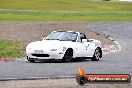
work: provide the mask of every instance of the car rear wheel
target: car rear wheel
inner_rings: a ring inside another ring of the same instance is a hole
[[[98,61],[100,59],[101,55],[101,49],[100,48],[96,48],[92,59],[90,60],[94,61]]]
[[[34,59],[27,56],[27,60],[30,62],[35,63],[35,60]]]
[[[65,53],[63,58],[62,59],[63,62],[70,62],[72,60],[73,56],[73,50],[70,50],[70,49],[65,52],[67,53]]]

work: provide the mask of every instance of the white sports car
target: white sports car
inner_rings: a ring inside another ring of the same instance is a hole
[[[90,59],[93,61],[97,61],[102,57],[101,42],[97,40],[93,39],[87,39],[84,33],[77,32],[71,31],[54,31],[46,37],[41,41],[32,42],[28,44],[26,48],[27,60],[30,62],[35,62],[36,60],[47,59],[60,59],[65,62],[69,62],[74,58],[78,58],[83,57],[83,58],[87,57],[91,57]]]

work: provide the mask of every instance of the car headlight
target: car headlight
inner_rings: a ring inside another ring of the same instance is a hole
[[[50,51],[57,51],[57,49],[50,49]]]

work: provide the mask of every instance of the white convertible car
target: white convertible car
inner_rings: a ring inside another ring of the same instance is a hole
[[[28,44],[26,48],[27,60],[30,62],[34,62],[37,60],[45,59],[43,60],[50,59],[60,59],[65,62],[69,62],[74,58],[81,58],[81,57],[85,58],[87,57],[91,57],[90,59],[93,61],[97,61],[102,57],[101,42],[97,40],[93,39],[87,39],[84,33],[77,32],[71,31],[54,31],[46,37],[41,41],[32,42]]]

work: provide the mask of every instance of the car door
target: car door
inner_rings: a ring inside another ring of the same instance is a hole
[[[87,54],[86,50],[86,46],[81,42],[76,42],[76,44],[74,45],[76,48],[75,53],[74,51],[74,56],[77,57],[85,57]]]
[[[80,38],[81,42],[79,42],[83,45],[81,46],[86,48],[84,48],[83,57],[89,57],[93,56],[94,52],[95,48],[94,50],[95,46],[95,43],[89,42],[87,39],[86,35],[82,33],[80,33]],[[86,41],[85,42],[81,40],[85,39]]]
[[[83,57],[87,56],[87,51],[86,53],[87,49],[87,44],[82,42],[82,39],[85,39],[83,38],[87,39],[85,35],[82,33],[80,33],[79,37],[78,35],[78,40],[75,45],[76,46],[76,50],[74,54],[75,54],[76,57]]]
[[[95,49],[95,43],[89,42],[85,42],[84,41],[83,46],[85,46],[85,57],[92,57],[94,53]]]

